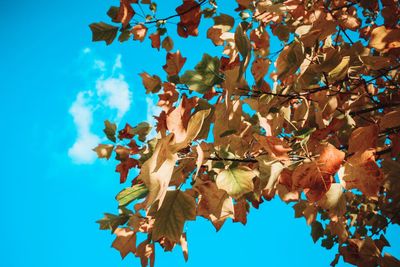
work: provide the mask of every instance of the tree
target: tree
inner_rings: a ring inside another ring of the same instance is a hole
[[[109,159],[114,152],[119,163],[116,168],[121,183],[132,182],[116,196],[120,209],[118,215],[108,214],[98,222],[101,229],[110,229],[116,236],[113,246],[125,257],[130,252],[141,258],[142,266],[154,265],[156,242],[167,251],[172,250],[176,244],[181,245],[187,261],[186,235],[183,231],[185,222],[200,216],[210,220],[218,231],[228,218],[244,224],[251,205],[255,207],[275,197],[294,203],[295,217],[306,217],[314,242],[322,238],[322,246],[329,249],[338,244],[338,251],[331,265],[335,266],[341,256],[345,262],[359,266],[400,266],[400,261],[381,250],[390,243],[383,236],[389,224],[400,224],[400,125],[399,62],[400,46],[399,5],[398,0],[307,0],[237,0],[236,14],[219,14],[216,1],[184,0],[170,17],[156,19],[157,4],[149,0],[120,0],[120,7],[111,7],[107,13],[118,26],[102,22],[90,24],[94,41],[104,41],[110,45],[117,37],[121,43],[131,39],[143,42],[148,35],[153,48],[166,50],[165,79],[144,72],[140,74],[147,93],[157,95],[162,112],[156,115],[156,126],[143,122],[134,127],[128,124],[117,132],[117,125],[106,120],[104,131],[110,142],[94,148],[100,158]],[[166,22],[177,19],[177,34],[183,38],[198,36],[199,23],[212,18],[214,25],[207,30],[207,36],[215,46],[223,46],[223,55],[216,56],[205,53],[197,65],[182,73],[186,58],[175,48],[168,31],[176,30]],[[148,235],[144,242],[136,245],[136,235]],[[141,170],[135,178],[128,175],[132,169]],[[148,137],[151,127],[155,127],[157,136]],[[283,49],[277,50],[269,44],[284,44]]]

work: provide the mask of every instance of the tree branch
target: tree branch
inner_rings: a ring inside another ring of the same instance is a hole
[[[166,21],[175,17],[181,16],[188,13],[193,10],[203,5],[207,0],[202,0],[196,5],[183,12],[174,14],[174,15],[169,16],[161,19],[156,19],[151,21],[143,22],[146,24],[152,24],[157,23],[161,21]]]

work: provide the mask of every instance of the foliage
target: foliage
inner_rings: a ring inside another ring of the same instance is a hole
[[[132,39],[143,42],[147,35],[153,48],[166,50],[165,81],[156,75],[141,73],[146,93],[157,94],[162,112],[155,115],[157,125],[142,123],[134,127],[129,125],[117,132],[115,124],[106,121],[104,131],[110,142],[94,148],[99,157],[109,159],[112,153],[116,154],[121,183],[128,181],[133,183],[116,196],[121,209],[118,215],[108,214],[99,222],[101,229],[110,229],[117,237],[112,246],[124,257],[131,252],[141,259],[142,265],[154,264],[156,242],[167,252],[181,244],[187,261],[187,234],[183,232],[185,221],[201,216],[209,220],[218,231],[228,218],[244,224],[251,205],[255,208],[277,196],[287,203],[294,202],[295,218],[304,217],[311,230],[312,239],[328,249],[335,247],[338,251],[332,266],[343,256],[344,261],[357,266],[399,266],[399,260],[381,250],[389,245],[384,235],[389,224],[400,224],[400,124],[399,63],[400,45],[399,4],[397,0],[274,0],[237,0],[236,14],[223,14],[218,12],[216,1],[185,0],[175,9],[176,14],[156,20],[157,4],[149,0],[120,0],[120,7],[111,7],[108,14],[118,27],[103,22],[90,24],[94,41],[104,40],[108,45],[118,38],[122,42]],[[198,36],[199,23],[212,18],[213,25],[206,32],[212,44],[224,48],[221,56],[204,55],[199,63],[185,72],[181,72],[186,61],[167,32],[173,30],[167,21],[178,18],[177,32],[180,37]],[[147,236],[141,244],[135,244],[138,234]],[[155,127],[157,135],[149,138],[151,127]],[[138,177],[132,177],[132,168],[140,170]],[[136,15],[145,9],[148,5],[148,14]],[[351,39],[359,35],[357,42]]]

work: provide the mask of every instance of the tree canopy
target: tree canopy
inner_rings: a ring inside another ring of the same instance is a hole
[[[107,13],[113,23],[98,22],[90,25],[94,41],[105,41],[107,46],[116,40],[123,42],[134,40],[141,43],[149,37],[152,48],[166,50],[165,78],[145,72],[140,74],[146,93],[158,96],[161,112],[155,115],[156,125],[143,122],[135,126],[127,125],[118,131],[116,124],[106,120],[104,132],[109,141],[94,148],[99,157],[108,159],[114,154],[119,163],[116,167],[121,182],[128,186],[115,196],[120,208],[117,214],[107,214],[99,221],[100,229],[110,230],[117,236],[112,246],[119,250],[123,259],[129,252],[139,257],[143,266],[154,266],[156,242],[167,252],[179,244],[187,261],[188,247],[184,230],[185,222],[200,216],[206,218],[219,230],[228,219],[245,225],[250,208],[276,198],[292,204],[296,218],[303,217],[311,228],[311,238],[327,249],[338,248],[331,265],[335,266],[341,256],[345,262],[358,266],[400,266],[400,262],[393,256],[382,251],[389,244],[384,235],[390,224],[400,224],[400,126],[399,61],[400,49],[399,4],[397,0],[236,0],[237,6],[230,15],[219,12],[216,0],[185,0],[167,17],[158,19],[156,2],[148,0],[121,0],[119,6],[112,6]],[[182,71],[186,59],[175,46],[169,32],[176,31],[180,39],[199,36],[199,25],[205,20],[213,20],[213,25],[206,32],[212,46],[222,46],[222,55],[204,54],[198,64]],[[144,234],[144,241],[137,245],[136,238]],[[177,25],[167,24],[175,18]],[[153,128],[157,134],[150,134]]]

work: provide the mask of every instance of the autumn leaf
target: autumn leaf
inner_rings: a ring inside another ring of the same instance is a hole
[[[115,171],[120,173],[120,183],[124,183],[126,180],[130,169],[137,167],[139,164],[137,160],[132,158],[128,158],[127,160],[123,161],[119,164],[118,164]]]
[[[120,6],[116,17],[115,20],[122,23],[123,27],[126,27],[132,18],[135,14],[135,12],[132,7],[130,2],[132,1],[128,0],[120,0]]]
[[[359,127],[354,130],[351,134],[349,141],[349,145],[348,152],[350,153],[354,153],[358,151],[363,151],[370,148],[375,148],[377,145],[378,135],[379,131],[379,127],[376,124],[363,127]]]
[[[391,29],[384,26],[382,26],[375,28],[371,33],[371,40],[370,38],[369,46],[376,49],[380,51],[386,52],[392,49],[395,49],[400,47],[400,29],[394,28],[396,29]]]
[[[379,190],[384,178],[382,171],[377,164],[375,160],[374,149],[370,149],[363,151],[358,151],[352,156],[349,159],[339,171],[338,174],[342,184],[345,189],[349,190],[354,188],[359,189],[362,193],[368,197],[374,197],[378,195]]]
[[[104,123],[105,127],[103,131],[106,135],[109,140],[113,142],[116,142],[116,137],[115,137],[117,126],[115,123],[111,123],[110,121],[106,120]]]
[[[152,93],[157,93],[161,88],[161,84],[162,82],[159,76],[156,75],[150,76],[148,73],[144,72],[138,75],[140,75],[141,76],[143,85],[145,87],[146,91],[147,94],[151,92]]]
[[[179,6],[175,9],[178,14],[182,14],[180,16],[180,21],[177,26],[178,26],[178,35],[184,38],[186,38],[189,36],[197,36],[198,34],[198,27],[200,23],[201,17],[201,12],[200,7],[196,1],[192,0],[187,0],[183,2],[183,4]]]
[[[133,253],[133,255],[136,251],[136,233],[128,228],[117,228],[114,233],[115,233],[117,237],[116,238],[112,244],[112,247],[116,249],[120,252],[122,259],[126,257],[129,253]]]
[[[122,214],[116,215],[108,213],[105,213],[103,218],[95,222],[98,223],[100,225],[100,229],[103,230],[111,230],[111,232],[115,232],[115,231],[119,226],[123,225],[129,220],[129,216],[126,214]]]
[[[137,24],[139,25],[135,25],[131,30],[134,36],[134,40],[140,40],[138,41],[143,42],[146,36],[148,29],[145,25],[141,24]]]
[[[208,54],[204,54],[201,61],[196,65],[195,70],[190,70],[185,72],[181,78],[181,82],[189,86],[190,89],[199,93],[205,93],[209,91],[215,85],[223,81],[219,75],[219,71],[220,63],[218,57],[212,57]]]
[[[118,200],[119,206],[125,206],[135,200],[140,199],[147,195],[148,191],[148,189],[142,184],[136,184],[131,187],[123,190],[121,192],[117,194],[116,198],[117,202]]]
[[[216,179],[216,183],[219,188],[224,190],[231,196],[236,199],[240,198],[244,194],[253,190],[254,186],[253,185],[252,179],[256,176],[254,172],[250,169],[246,168],[237,168],[229,169],[229,168],[219,173]]]
[[[92,150],[95,151],[97,154],[98,158],[104,158],[109,159],[113,151],[114,147],[113,145],[109,145],[101,144]]]
[[[160,35],[158,31],[155,32],[149,36],[149,38],[151,41],[151,45],[152,47],[157,49],[158,51],[160,48],[161,42]]]
[[[169,52],[170,51],[173,49],[174,45],[173,41],[171,37],[168,36],[164,38],[162,42],[162,46],[165,50]]]
[[[183,228],[185,221],[190,220],[194,220],[196,216],[196,206],[195,199],[191,196],[185,192],[178,190],[173,191],[168,191],[162,204],[160,208],[156,211],[151,211],[151,213],[154,212],[155,222],[153,230],[152,239],[156,241],[163,237],[167,237],[170,241],[178,243],[180,239],[183,232]]]
[[[179,50],[175,53],[167,53],[166,59],[167,63],[163,66],[163,68],[167,73],[170,76],[178,75],[181,69],[186,61],[186,58],[182,57],[180,52]]]
[[[109,45],[113,42],[116,37],[118,31],[118,27],[113,26],[105,23],[104,22],[100,22],[98,23],[94,23],[90,24],[90,28],[92,32],[92,41],[105,41],[107,45]]]

